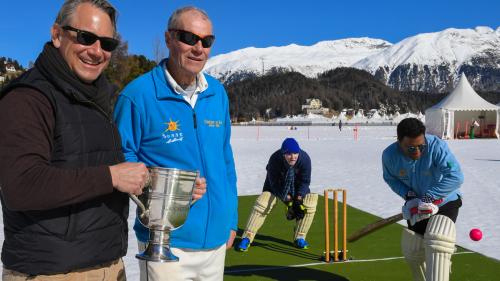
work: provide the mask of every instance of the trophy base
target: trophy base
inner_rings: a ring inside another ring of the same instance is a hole
[[[143,253],[139,254],[136,255],[136,258],[142,260],[154,262],[178,262],[179,258],[176,256],[172,254],[171,250],[167,247],[163,246],[159,244],[155,244],[149,243],[149,244]]]

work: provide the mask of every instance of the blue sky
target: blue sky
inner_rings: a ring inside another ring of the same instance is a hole
[[[405,38],[419,33],[439,31],[450,27],[459,28],[473,28],[477,26],[488,26],[495,29],[500,26],[500,0],[421,0],[417,1],[393,0],[300,0],[251,0],[237,1],[215,0],[209,1],[155,0],[110,0],[119,9],[118,30],[129,44],[129,53],[143,55],[154,60],[154,42],[163,42],[163,35],[169,15],[177,8],[186,5],[195,5],[207,11],[213,22],[216,42],[212,50],[212,56],[251,46],[257,47],[280,46],[291,44],[310,45],[320,41],[354,37],[369,37],[383,39],[395,43]],[[43,43],[49,39],[49,32],[62,0],[4,0],[2,4],[2,22],[0,26],[0,55],[15,58],[24,66],[35,60],[42,47]]]

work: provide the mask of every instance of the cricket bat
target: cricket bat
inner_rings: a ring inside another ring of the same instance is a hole
[[[404,214],[400,213],[390,217],[379,220],[366,226],[361,229],[350,235],[347,239],[348,242],[353,242],[367,235],[384,227],[399,221],[403,219],[403,215]]]

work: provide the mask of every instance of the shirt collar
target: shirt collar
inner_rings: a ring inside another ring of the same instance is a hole
[[[166,62],[165,64],[164,62],[163,67],[167,81],[174,91],[176,93],[180,95],[187,95],[187,94],[184,90],[175,80],[168,71]],[[197,86],[194,94],[198,94],[204,91],[208,88],[208,83],[203,73],[201,72],[197,74]]]

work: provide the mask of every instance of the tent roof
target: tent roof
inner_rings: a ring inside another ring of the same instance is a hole
[[[438,103],[430,108],[428,109],[438,109],[461,110],[467,111],[480,110],[499,110],[498,106],[490,103],[485,100],[476,93],[469,83],[464,73],[463,72],[458,83],[458,84],[452,92],[442,100]]]

